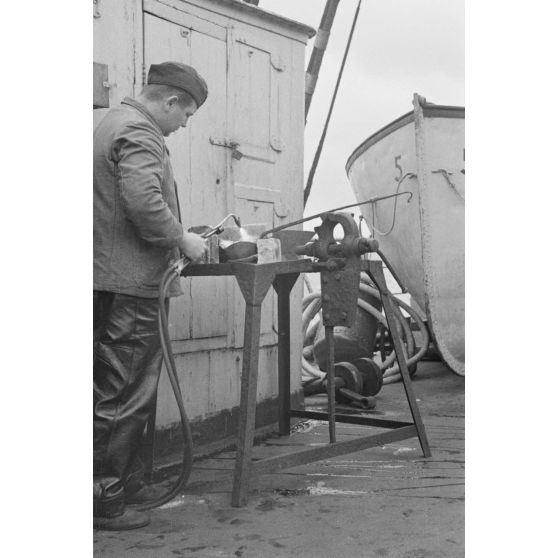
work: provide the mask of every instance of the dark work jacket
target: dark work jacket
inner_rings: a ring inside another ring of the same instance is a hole
[[[93,186],[94,212],[94,290],[102,290],[149,298],[157,297],[159,282],[170,261],[178,257],[178,245],[183,233],[179,217],[173,173],[168,152],[161,129],[145,107],[133,99],[125,98],[119,106],[111,109],[97,127],[94,134]],[[182,293],[177,279],[170,287],[169,296],[176,296]]]

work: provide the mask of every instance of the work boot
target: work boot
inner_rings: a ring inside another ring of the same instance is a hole
[[[93,524],[95,529],[99,529],[111,531],[121,531],[139,528],[148,525],[150,521],[149,516],[145,513],[127,509],[125,507],[125,496],[124,489],[116,483],[104,482],[94,482],[93,487]]]
[[[94,528],[96,529],[110,531],[120,531],[136,529],[146,526],[150,523],[150,518],[146,513],[128,509],[125,509],[124,513],[115,517],[94,517]]]
[[[126,504],[144,504],[156,501],[168,493],[169,487],[159,484],[147,484],[143,482],[134,482],[126,484],[125,493],[125,498]]]

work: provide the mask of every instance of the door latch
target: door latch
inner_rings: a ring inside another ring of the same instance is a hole
[[[239,160],[245,155],[238,149],[239,143],[233,140],[225,138],[218,138],[211,136],[209,138],[209,142],[213,145],[224,147],[232,150],[232,157],[237,160]]]

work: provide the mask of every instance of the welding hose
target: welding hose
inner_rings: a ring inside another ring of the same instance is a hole
[[[403,349],[408,367],[416,364],[426,352],[428,344],[428,333],[417,313],[402,301],[392,297],[396,305],[394,313],[398,321],[397,326],[397,333],[404,341]],[[393,350],[388,358],[378,365],[383,372],[384,384],[392,383],[400,380],[399,365],[389,366],[396,360],[396,355]],[[410,358],[407,357],[414,352],[414,338],[406,320],[396,306],[400,306],[407,311],[418,324],[423,340],[423,345],[419,351]],[[303,315],[303,325],[306,330],[308,322],[317,314],[321,306],[321,301],[319,293],[314,293],[304,300],[303,304],[314,299],[313,306],[307,308]],[[303,371],[309,377],[321,378],[324,374],[307,360],[310,356],[311,347],[306,346],[303,351]],[[387,322],[381,312],[360,298],[358,302],[359,307],[377,319],[387,329]],[[305,344],[310,342],[319,324],[318,320],[310,326],[305,337]],[[360,288],[379,298],[379,292],[361,283]]]
[[[158,507],[168,502],[176,497],[186,484],[191,473],[193,462],[193,439],[189,421],[184,405],[181,390],[179,384],[177,371],[172,351],[171,341],[168,326],[168,318],[166,310],[166,301],[168,288],[174,279],[182,274],[174,265],[166,270],[161,280],[159,290],[159,329],[163,358],[172,389],[179,411],[181,422],[181,428],[184,444],[181,473],[176,481],[166,494],[155,500],[142,504],[129,505],[131,508],[142,511]],[[189,261],[183,265],[188,266]]]
[[[397,322],[397,335],[403,339],[403,347],[407,366],[413,366],[422,358],[428,349],[429,339],[429,334],[422,320],[416,311],[404,302],[394,297],[390,292],[389,296],[393,302],[394,312]],[[305,377],[309,381],[325,378],[325,373],[316,366],[310,362],[313,352],[312,345],[315,334],[320,324],[320,320],[313,320],[321,308],[321,293],[310,292],[303,300],[303,314],[302,319],[303,341],[302,366],[303,381]],[[389,356],[381,363],[377,363],[383,372],[383,385],[399,381],[401,377],[398,363],[393,364],[396,359],[395,351],[393,349]],[[383,327],[388,328],[387,320],[382,313],[373,306],[359,298],[358,306],[376,319]],[[420,349],[414,354],[415,347],[414,338],[407,321],[401,313],[401,309],[405,310],[414,322],[418,325],[422,341]],[[359,287],[362,292],[381,300],[379,291],[373,286],[372,282],[366,274],[361,274],[361,281]]]

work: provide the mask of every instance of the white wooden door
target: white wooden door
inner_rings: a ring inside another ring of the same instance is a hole
[[[181,129],[167,139],[178,189],[183,224],[187,227],[194,225],[214,225],[227,214],[229,205],[229,150],[210,144],[209,133],[225,137],[227,130],[227,32],[225,28],[187,14],[158,5],[157,14],[144,13],[145,63],[146,71],[151,64],[171,60],[194,66],[208,83],[209,98],[190,121],[186,129]],[[186,295],[172,301],[170,316],[171,333],[176,353],[225,347],[231,343],[231,314],[229,310],[232,285],[232,279],[207,277],[202,279],[182,279],[182,285]]]
[[[277,224],[275,219],[286,215],[281,196],[277,163],[284,148],[280,124],[281,120],[280,103],[285,91],[286,67],[278,55],[271,34],[257,31],[249,27],[238,24],[231,31],[229,43],[231,64],[229,70],[229,110],[231,117],[230,139],[237,145],[236,155],[231,162],[231,178],[234,190],[235,209],[245,223],[262,224],[269,228]],[[275,292],[271,289],[264,302],[262,310],[261,345],[269,345],[277,343],[276,329]],[[237,330],[234,341],[236,346],[243,346],[243,330]],[[237,298],[235,317],[239,317],[243,311],[241,300]]]

